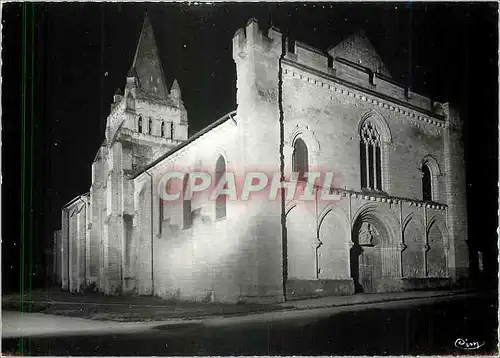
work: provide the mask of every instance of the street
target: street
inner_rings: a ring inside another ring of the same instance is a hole
[[[112,323],[86,321],[95,325],[95,330],[74,330],[69,324],[65,334],[47,331],[43,336],[27,331],[24,338],[2,338],[2,354],[46,355],[155,355],[159,356],[198,355],[400,355],[425,355],[492,354],[497,351],[497,310],[495,297],[483,295],[464,296],[425,299],[421,298],[396,302],[367,304],[293,311],[270,312],[239,317],[213,318],[189,321],[136,323],[118,326]],[[42,315],[48,322],[55,316]]]

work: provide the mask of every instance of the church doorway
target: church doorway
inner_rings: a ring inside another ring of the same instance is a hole
[[[382,237],[381,236],[380,224],[376,224],[372,221],[367,221],[359,219],[355,224],[353,230],[353,244],[350,251],[351,277],[354,281],[356,293],[370,293],[377,292],[377,281],[382,275],[381,244]]]

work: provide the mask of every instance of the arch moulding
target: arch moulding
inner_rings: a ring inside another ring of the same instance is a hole
[[[443,245],[447,248],[449,247],[449,238],[448,229],[442,217],[435,215],[428,222],[428,224],[426,228],[426,236],[428,237],[431,228],[435,225],[437,226],[441,233],[443,241]]]
[[[350,245],[351,241],[351,227],[349,223],[348,217],[344,210],[335,206],[335,204],[329,204],[319,213],[318,218],[317,232],[318,236],[319,236],[322,225],[324,221],[328,215],[333,215],[338,218],[341,223],[343,227],[345,232],[346,244]]]
[[[363,218],[369,219],[371,217],[381,222],[380,223],[384,226],[383,229],[387,232],[388,236],[388,243],[392,245],[396,245],[400,243],[400,222],[393,213],[392,211],[388,210],[384,210],[378,205],[374,203],[367,203],[359,208],[354,214],[351,221],[350,225],[351,233],[354,228],[354,226],[358,219]]]
[[[320,152],[321,148],[320,144],[315,135],[313,131],[309,129],[309,126],[305,125],[300,125],[298,123],[288,137],[288,145],[293,149],[296,139],[300,138],[304,141],[308,148],[311,153],[316,155]]]
[[[363,126],[366,121],[370,121],[374,123],[381,136],[382,142],[387,144],[392,143],[392,135],[389,127],[386,121],[381,114],[374,110],[370,110],[363,115],[356,128],[355,138],[361,139],[360,133]]]
[[[403,230],[405,230],[408,224],[412,221],[416,222],[419,227],[424,230],[425,230],[425,226],[424,221],[421,215],[417,213],[413,212],[411,212],[404,218],[402,226]]]

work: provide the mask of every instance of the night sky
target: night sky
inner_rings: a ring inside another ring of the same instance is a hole
[[[249,18],[255,17],[264,31],[272,24],[293,38],[324,50],[362,27],[396,81],[437,100],[453,102],[458,106],[464,119],[469,211],[469,237],[473,250],[481,249],[491,256],[487,263],[496,264],[498,182],[498,8],[496,3],[468,4],[395,3],[363,4],[324,3],[203,5],[78,3],[24,4],[3,4],[2,79],[2,257],[3,289],[17,289],[20,281],[20,267],[24,267],[23,277],[32,277],[32,286],[43,285],[44,251],[50,245],[52,231],[60,228],[60,207],[77,195],[88,191],[90,186],[90,165],[104,137],[105,120],[116,88],[123,89],[127,72],[130,68],[145,12],[149,14],[155,33],[168,87],[177,77],[188,113],[191,135],[235,108],[235,66],[232,58],[231,39],[237,29],[245,25]]]

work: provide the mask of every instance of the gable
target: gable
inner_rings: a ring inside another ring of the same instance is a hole
[[[338,57],[342,58],[368,68],[375,72],[377,72],[387,77],[392,78],[388,70],[377,53],[375,49],[363,31],[361,30],[350,36],[339,44],[329,49],[328,52],[334,59]]]

